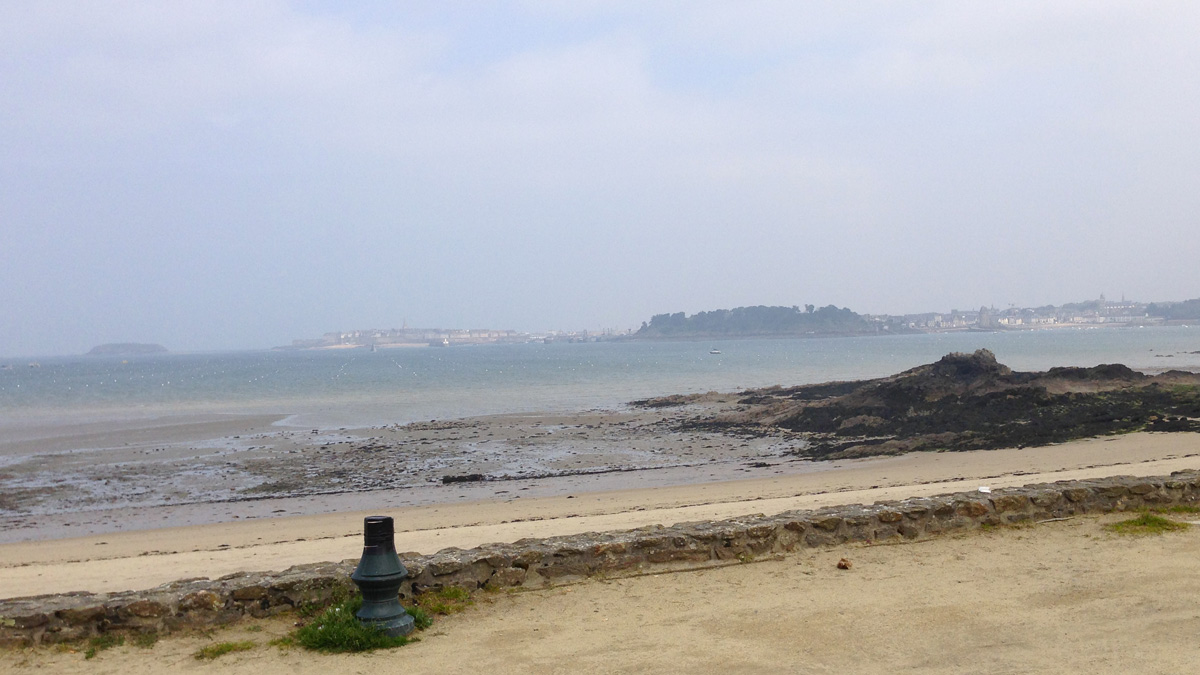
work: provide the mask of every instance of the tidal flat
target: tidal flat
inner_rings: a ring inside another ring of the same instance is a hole
[[[25,427],[0,439],[0,543],[38,540],[249,519],[365,510],[377,505],[398,508],[488,500],[507,502],[535,497],[696,484],[835,471],[848,461],[883,455],[1048,446],[1083,438],[1144,431],[1193,432],[1200,429],[1200,376],[1178,370],[1151,376],[1117,365],[1017,373],[983,349],[971,354],[951,354],[935,362],[880,379],[642,399],[620,407],[572,412],[508,414],[353,428],[297,429],[285,415],[202,415],[149,418],[123,425],[108,423]]]

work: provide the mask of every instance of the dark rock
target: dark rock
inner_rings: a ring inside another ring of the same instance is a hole
[[[489,479],[483,474],[474,473],[476,474],[454,475],[444,475],[442,478],[442,484],[449,484],[471,482],[482,482]]]

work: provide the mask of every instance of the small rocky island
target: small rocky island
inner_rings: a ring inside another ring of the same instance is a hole
[[[91,356],[120,356],[141,355],[167,353],[168,351],[164,346],[157,344],[135,343],[109,343],[93,347],[86,355]]]
[[[933,363],[887,377],[869,380],[747,390],[737,396],[737,407],[681,421],[678,429],[756,435],[798,435],[806,441],[805,448],[791,453],[814,459],[836,459],[899,454],[915,451],[958,451],[1046,445],[1082,438],[1139,431],[1200,431],[1200,374],[1173,370],[1152,377],[1117,363],[1086,368],[1058,367],[1045,372],[1017,372],[1000,363],[990,351],[981,349],[972,354],[952,353]],[[687,406],[693,396],[672,396],[633,402],[644,407]]]

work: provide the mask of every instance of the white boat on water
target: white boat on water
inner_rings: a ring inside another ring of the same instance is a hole
[[[708,354],[718,355],[722,353],[720,350],[715,349],[711,349]]]

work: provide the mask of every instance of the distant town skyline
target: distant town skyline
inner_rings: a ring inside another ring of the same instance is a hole
[[[977,310],[958,310],[922,312],[902,315],[880,314],[862,315],[882,332],[892,329],[925,332],[936,332],[969,329],[996,330],[1032,328],[1150,326],[1186,323],[1190,320],[1174,320],[1164,312],[1151,311],[1183,305],[1188,305],[1188,316],[1200,321],[1200,299],[1184,302],[1162,301],[1149,303],[1129,300],[1109,301],[1102,295],[1098,299],[1026,308],[1010,307],[1002,309],[982,306]],[[588,329],[533,331],[486,328],[464,328],[405,327],[401,328],[373,328],[330,331],[317,338],[298,338],[274,349],[333,349],[353,347],[372,348],[527,342],[532,340],[545,341],[590,342],[634,337],[639,334],[633,329]],[[796,311],[814,312],[816,305],[793,305]],[[735,308],[713,308],[705,311],[724,311]]]

